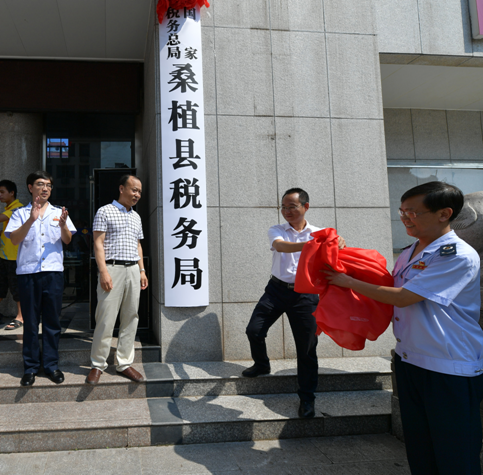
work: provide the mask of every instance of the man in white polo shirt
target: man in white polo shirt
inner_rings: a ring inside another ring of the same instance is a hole
[[[288,223],[272,226],[268,233],[272,255],[272,275],[263,295],[256,306],[246,330],[250,345],[254,365],[241,372],[246,377],[254,377],[270,373],[270,365],[265,340],[269,329],[284,312],[288,317],[295,341],[297,356],[298,394],[300,398],[299,417],[310,418],[315,416],[314,403],[318,378],[318,363],[316,351],[317,341],[316,331],[317,327],[313,314],[318,303],[318,295],[297,293],[294,289],[294,283],[301,251],[306,242],[312,239],[310,234],[321,229],[310,224],[305,220],[305,215],[309,208],[309,198],[307,192],[299,188],[291,188],[285,192],[282,198],[282,214]],[[345,242],[341,237],[339,244],[341,248],[345,247]]]
[[[120,180],[119,199],[99,209],[96,214],[93,225],[95,257],[99,272],[97,292],[98,302],[95,315],[96,325],[91,352],[91,370],[85,381],[89,384],[97,384],[103,371],[108,367],[107,360],[110,351],[113,332],[118,313],[120,311],[120,325],[116,355],[117,361],[116,371],[134,382],[144,381],[142,375],[131,366],[134,360],[134,342],[139,319],[138,314],[140,291],[147,288],[148,282],[143,264],[143,254],[140,241],[143,237],[141,219],[133,209],[141,197],[142,187],[141,181],[136,176],[124,175]]]

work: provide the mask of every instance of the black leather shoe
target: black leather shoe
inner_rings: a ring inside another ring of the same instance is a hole
[[[312,418],[315,416],[314,401],[300,401],[300,405],[299,407],[298,414],[300,418]]]
[[[25,373],[20,382],[21,385],[24,386],[31,386],[34,384],[35,380],[35,374],[33,373]]]
[[[64,382],[64,375],[61,370],[58,369],[51,373],[46,373],[46,376],[52,381],[57,384]]]
[[[270,367],[265,367],[259,366],[255,364],[255,365],[252,366],[244,370],[242,373],[243,376],[252,378],[261,375],[269,374],[270,372]]]

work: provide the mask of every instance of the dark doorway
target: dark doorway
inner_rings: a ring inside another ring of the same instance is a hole
[[[131,169],[134,165],[135,115],[66,113],[49,113],[45,115],[46,137],[46,170],[53,176],[54,182],[51,199],[52,204],[66,207],[77,231],[69,245],[64,247],[64,307],[73,306],[72,312],[62,312],[66,315],[70,315],[77,320],[76,327],[85,331],[89,329],[89,313],[92,246],[92,221],[96,210],[93,204],[94,190],[94,169],[121,169]],[[113,195],[110,199],[116,199],[118,195]]]

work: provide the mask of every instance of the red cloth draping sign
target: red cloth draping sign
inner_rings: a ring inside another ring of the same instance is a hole
[[[207,0],[158,0],[157,7],[157,12],[159,23],[162,23],[164,17],[169,7],[178,10],[185,8],[190,9],[194,8],[197,6],[201,7],[204,6],[209,7],[210,5]]]
[[[339,250],[337,230],[331,228],[327,228],[311,234],[313,239],[304,246],[299,262],[295,284],[295,291],[302,293],[318,293],[320,300],[314,315],[317,322],[317,334],[324,333],[331,337],[339,346],[352,350],[360,350],[364,348],[366,339],[374,341],[386,330],[392,318],[394,306],[380,303],[359,294],[351,289],[339,287],[335,285],[329,285],[321,269],[327,269],[326,264],[330,265],[335,271],[348,274],[356,279],[373,284],[392,287],[394,283],[393,278],[386,268],[386,259],[376,251],[349,247]]]

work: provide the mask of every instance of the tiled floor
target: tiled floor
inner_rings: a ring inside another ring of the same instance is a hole
[[[33,474],[40,475],[78,475],[82,474],[123,475],[137,474],[142,475],[195,475],[200,474],[233,475],[237,474],[278,475],[410,475],[406,457],[404,444],[389,434],[376,435],[351,436],[242,442],[194,445],[184,445],[119,449],[86,450],[63,452],[11,454],[0,455],[0,473],[15,475]]]

